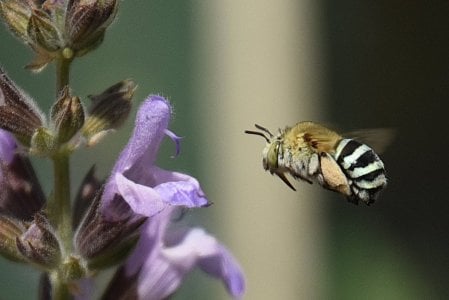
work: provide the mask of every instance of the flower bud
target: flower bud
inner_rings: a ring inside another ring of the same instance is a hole
[[[27,146],[29,146],[33,135],[37,128],[41,127],[44,122],[44,118],[43,115],[32,100],[12,82],[0,67],[0,127],[13,133],[20,142]]]
[[[60,262],[61,258],[61,252],[59,242],[54,232],[54,231],[45,215],[39,213],[34,216],[36,217],[25,233],[16,239],[16,243],[19,250],[25,258],[26,258],[31,262],[41,266],[47,269],[55,268]]]
[[[84,109],[79,98],[77,97],[73,97],[70,95],[68,87],[67,87],[62,90],[60,97],[53,106],[51,110],[51,119],[53,123],[54,127],[56,131],[58,143],[61,144],[68,142],[78,131],[82,127],[84,123]]]
[[[61,39],[61,34],[58,30],[55,23],[51,18],[51,16],[42,10],[33,10],[31,16],[29,20],[27,31],[28,35],[31,45],[34,49],[42,48],[48,52],[52,53],[58,51],[61,47],[62,42]]]
[[[45,197],[33,169],[29,159],[21,154],[16,154],[10,165],[1,165],[0,176],[0,184],[2,188],[0,199],[0,211],[5,214],[25,220],[29,220],[35,213],[41,209],[45,202]]]
[[[0,197],[0,210],[1,214],[13,217],[22,220],[30,221],[35,213],[42,209],[45,202],[45,197],[28,157],[17,151],[17,145],[12,135],[5,131],[0,129],[0,184],[1,188]]]
[[[137,86],[132,80],[124,80],[112,86],[99,95],[89,96],[92,101],[92,105],[89,110],[90,114],[86,121],[82,130],[83,136],[87,139],[87,143],[89,146],[93,145],[98,141],[100,137],[104,136],[106,132],[111,130],[116,129],[122,125],[128,116],[131,109],[131,100]]]
[[[75,246],[76,250],[87,262],[88,268],[91,270],[103,269],[115,265],[123,260],[133,248],[138,240],[139,234],[138,227],[147,219],[143,217],[137,218],[128,218],[118,221],[107,221],[101,214],[98,209],[100,199],[102,194],[102,189],[97,193],[93,202],[76,232],[75,237]],[[129,207],[124,208],[129,214]]]
[[[71,59],[75,56],[81,56],[97,48],[103,41],[107,27],[111,24],[117,14],[118,0],[39,0],[0,0],[0,14],[11,31],[25,43],[29,45],[37,55],[26,67],[35,72],[41,71],[45,66],[56,58],[61,56],[67,59]],[[67,52],[72,53],[67,58]]]
[[[16,261],[26,261],[22,255],[18,249],[16,245],[16,239],[24,233],[26,229],[22,221],[2,215],[0,218],[0,254],[5,257],[11,260]]]
[[[23,41],[28,41],[27,31],[28,23],[31,13],[31,9],[29,5],[26,1],[7,0],[5,1],[0,1],[0,15],[4,20],[6,24],[13,33]]]
[[[81,221],[87,210],[93,202],[96,194],[100,190],[102,183],[95,175],[95,166],[93,166],[88,172],[82,182],[76,197],[75,198],[72,221],[73,221],[73,228],[76,229]]]
[[[69,0],[67,7],[67,11],[65,28],[68,38],[69,47],[75,51],[77,56],[81,56],[94,49],[100,45],[103,40],[106,28],[110,25],[115,18],[118,6],[118,0]]]

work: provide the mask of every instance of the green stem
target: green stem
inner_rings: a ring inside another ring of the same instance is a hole
[[[71,254],[73,249],[72,242],[73,237],[71,204],[70,193],[70,153],[62,150],[57,153],[52,157],[54,173],[54,195],[53,204],[50,217],[53,221],[62,243],[62,258],[61,269],[51,274],[52,300],[62,300],[71,299],[66,280],[62,275],[65,262]],[[65,55],[63,50],[56,63],[56,95],[58,96],[62,89],[69,84],[70,70],[70,65],[73,57]]]
[[[56,90],[57,96],[63,88],[69,84],[69,77],[70,65],[73,59],[74,58],[70,55],[66,55],[64,51],[63,51],[59,58],[57,59],[56,64],[56,70],[57,74],[56,79]]]
[[[65,255],[70,255],[72,248],[72,234],[71,213],[70,190],[70,167],[69,162],[70,154],[64,151],[60,151],[53,157],[54,169],[54,219],[61,239],[64,245]],[[73,53],[68,47],[62,51],[57,60],[56,66],[57,88],[57,94],[66,86],[69,84],[70,70],[70,66],[73,59]]]
[[[67,284],[64,283],[61,279],[58,273],[52,273],[50,279],[52,289],[51,294],[51,299],[54,300],[58,300],[71,299],[70,293]]]
[[[70,254],[72,249],[72,229],[70,193],[70,177],[69,154],[58,154],[53,158],[54,168],[54,214],[57,226],[57,230],[63,243],[64,249],[66,255]]]
[[[62,255],[61,268],[59,271],[55,271],[51,276],[52,296],[52,300],[64,300],[71,299],[66,280],[62,275],[64,272],[64,263],[72,252],[72,238],[73,238],[72,223],[70,193],[70,179],[69,154],[59,153],[53,157],[54,177],[54,200],[52,214],[53,219],[56,225],[56,229],[62,243]]]

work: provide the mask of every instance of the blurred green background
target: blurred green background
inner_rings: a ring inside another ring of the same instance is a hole
[[[272,270],[272,274],[257,272],[262,266],[253,264],[246,257],[262,255],[255,248],[249,254],[234,237],[231,225],[240,222],[229,209],[220,209],[220,192],[225,193],[226,183],[220,182],[220,157],[207,156],[208,150],[221,139],[226,140],[220,146],[225,155],[231,151],[225,137],[218,136],[216,141],[210,139],[222,120],[232,123],[234,118],[245,120],[247,126],[264,121],[256,117],[261,106],[257,97],[241,99],[252,109],[253,116],[238,110],[220,111],[221,100],[233,101],[228,99],[198,97],[205,90],[222,90],[228,86],[207,76],[208,72],[220,72],[220,66],[226,65],[226,47],[232,47],[232,41],[243,43],[252,41],[234,39],[225,19],[220,19],[224,12],[231,17],[235,9],[242,17],[242,31],[246,28],[245,20],[261,20],[254,29],[268,44],[275,43],[258,24],[270,27],[287,16],[275,13],[284,2],[232,1],[215,5],[194,1],[135,1],[121,1],[118,19],[107,33],[105,41],[99,49],[73,63],[71,83],[74,93],[83,97],[98,92],[123,78],[132,78],[140,85],[135,96],[136,105],[152,92],[169,98],[176,109],[171,129],[183,137],[182,155],[174,160],[169,158],[174,150],[170,143],[165,143],[160,154],[160,164],[166,168],[186,172],[197,177],[215,205],[211,209],[191,212],[187,218],[188,223],[202,226],[228,244],[247,271],[248,299],[263,299],[259,295],[276,295],[278,289],[291,289],[291,299],[299,299],[312,294],[314,298],[343,299],[441,299],[449,297],[449,199],[446,192],[449,185],[447,150],[449,144],[447,119],[449,94],[449,3],[441,1],[423,4],[406,1],[335,1],[323,0],[314,2],[298,1],[298,11],[286,10],[293,23],[289,24],[300,35],[314,43],[319,52],[318,62],[311,66],[318,72],[285,79],[292,85],[304,78],[318,76],[315,89],[321,91],[319,99],[295,99],[299,111],[307,100],[318,107],[301,117],[311,119],[318,115],[320,120],[348,130],[364,128],[391,127],[397,130],[396,139],[382,156],[390,179],[388,188],[373,207],[355,207],[344,202],[339,195],[323,191],[316,186],[304,188],[317,195],[312,208],[321,228],[319,242],[311,248],[320,248],[318,263],[297,271],[305,277],[316,265],[319,270],[311,293],[300,291],[293,285],[274,287],[268,277],[275,276],[282,280],[293,275]],[[36,76],[21,68],[32,59],[31,51],[16,40],[1,26],[0,31],[0,66],[47,111],[54,100],[54,66]],[[73,193],[89,166],[96,162],[99,175],[106,176],[132,129],[131,117],[123,128],[92,149],[79,151],[72,160]],[[0,258],[0,299],[35,299],[38,273],[25,266],[18,266]],[[195,271],[175,299],[227,299],[222,285]],[[243,165],[232,160],[238,156],[232,156],[226,162],[234,173],[263,174],[259,161],[262,142],[239,144],[231,150],[254,159]],[[46,162],[33,160],[47,193],[51,187],[51,166]],[[235,197],[226,200],[238,207],[252,201],[238,196],[237,190],[245,189],[246,183],[242,181],[235,188]],[[282,258],[285,245],[279,244],[278,258],[261,257],[267,264],[288,265]],[[294,69],[303,70],[302,62],[310,59],[302,52],[291,51],[292,59],[301,63],[289,65]],[[288,100],[281,97],[268,101],[276,101],[278,108],[273,114],[281,115],[289,110],[283,103]],[[269,189],[282,185],[266,174],[267,180],[260,184]],[[249,238],[262,233],[240,228],[238,233]],[[313,23],[301,22],[310,5]],[[292,121],[279,118],[272,125],[283,127]],[[274,199],[278,206],[294,205],[286,199]],[[235,131],[220,129],[232,135],[242,135],[243,127]],[[266,236],[266,244],[277,243],[276,236]],[[292,194],[298,203],[308,201],[297,194]],[[206,46],[208,39],[214,39],[216,48]],[[260,226],[271,221],[255,217]],[[258,205],[263,207],[268,199],[258,198]],[[273,6],[273,14],[266,14],[266,5]],[[250,219],[254,217],[252,210],[242,212]],[[237,76],[240,69],[235,68],[228,77]],[[283,223],[282,216],[276,215],[276,224]],[[284,59],[265,54],[268,60]],[[296,44],[285,40],[285,47],[292,47]],[[266,72],[267,79],[277,74]],[[302,277],[287,279],[302,282]],[[251,174],[246,181],[257,180]],[[254,65],[240,66],[251,70]]]

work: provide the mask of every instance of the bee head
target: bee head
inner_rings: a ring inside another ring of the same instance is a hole
[[[280,150],[281,144],[280,140],[273,140],[267,144],[263,151],[263,166],[265,170],[269,170],[271,173],[275,172],[278,167],[278,155]]]
[[[265,170],[269,170],[272,174],[278,167],[278,156],[281,145],[281,141],[275,138],[275,136],[267,129],[255,123],[255,127],[261,131],[256,131],[246,130],[245,133],[250,134],[262,136],[266,140],[267,144],[263,151],[263,166]]]

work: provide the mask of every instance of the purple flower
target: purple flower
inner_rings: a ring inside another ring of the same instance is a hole
[[[176,207],[188,208],[205,206],[209,204],[196,179],[184,174],[163,170],[154,165],[161,141],[166,135],[176,142],[176,153],[179,152],[179,138],[168,130],[168,126],[171,110],[169,103],[161,96],[150,96],[142,105],[137,114],[135,129],[131,138],[117,161],[101,195],[98,214],[95,205],[84,219],[76,236],[78,253],[87,258],[89,266],[95,265],[102,253],[120,253],[110,248],[124,249],[120,244],[128,245],[137,232],[140,237],[135,249],[125,263],[120,267],[102,299],[162,299],[174,293],[181,284],[185,276],[194,268],[198,267],[209,274],[222,280],[233,297],[240,298],[244,291],[244,279],[241,269],[229,251],[214,238],[198,228],[178,230],[169,230],[168,226]]]
[[[168,126],[171,113],[171,106],[163,97],[151,95],[140,107],[137,115],[133,134],[124,150],[120,155],[106,184],[102,198],[100,210],[108,220],[117,221],[130,217],[129,208],[132,215],[150,217],[170,206],[201,207],[209,204],[196,179],[187,175],[158,168],[155,163],[160,144],[166,134],[178,144],[178,138],[168,130]],[[123,206],[128,208],[128,213],[124,213]]]
[[[16,151],[17,145],[14,138],[11,134],[6,131],[2,129],[0,129],[0,161],[3,165],[7,165],[11,163],[13,159],[14,155]],[[2,172],[0,170],[0,179],[1,177]]]
[[[31,220],[34,214],[41,209],[45,202],[45,197],[29,160],[22,154],[18,150],[18,146],[14,137],[7,131],[0,129],[0,213],[22,220]]]
[[[180,173],[163,170],[155,165],[156,156],[163,138],[166,134],[175,141],[178,149],[178,138],[167,129],[171,113],[171,108],[167,100],[159,96],[150,96],[140,107],[137,114],[134,131],[128,143],[117,161],[109,178],[100,193],[95,194],[90,207],[78,228],[75,235],[75,245],[77,250],[88,262],[90,268],[97,269],[106,268],[118,262],[110,258],[120,257],[119,253],[123,253],[138,239],[139,227],[149,218],[172,206],[193,207],[205,206],[209,204],[196,179],[190,176]]]
[[[209,235],[201,228],[183,229],[169,229],[168,226],[173,214],[174,208],[168,208],[148,220],[142,228],[140,239],[134,251],[125,264],[118,270],[107,291],[105,300],[114,295],[115,299],[126,299],[130,298],[155,300],[164,299],[172,294],[178,289],[186,275],[192,270],[197,267],[212,276],[222,280],[231,296],[235,298],[242,298],[245,288],[245,284],[242,270],[230,252],[213,237]]]

